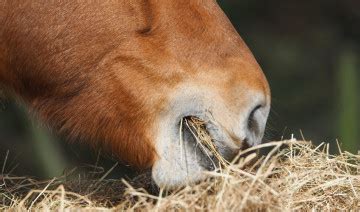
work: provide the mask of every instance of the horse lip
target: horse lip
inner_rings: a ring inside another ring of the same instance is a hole
[[[211,142],[213,143],[216,150],[225,161],[230,162],[237,155],[240,150],[240,148],[235,145],[231,138],[228,134],[226,130],[225,130],[214,122],[210,120],[206,120],[208,121],[204,121],[204,127],[208,134],[211,138]],[[187,133],[191,135],[191,138],[187,137],[187,142],[191,142],[194,143],[194,151],[198,156],[200,153],[200,157],[201,158],[197,157],[199,161],[202,165],[204,167],[208,170],[213,170],[219,167],[220,161],[211,150],[207,148],[199,142],[196,131],[193,127],[189,125],[188,120],[191,117],[187,116],[189,117],[184,117],[185,127],[182,133]],[[191,116],[201,121],[204,120],[195,116]]]

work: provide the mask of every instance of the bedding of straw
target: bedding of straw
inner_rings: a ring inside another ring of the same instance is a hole
[[[132,180],[113,180],[105,179],[106,175],[97,179],[68,179],[64,177],[43,182],[39,182],[25,177],[0,176],[0,210],[8,209],[21,210],[62,210],[66,209],[115,210],[213,210],[217,211],[232,210],[255,210],[278,211],[301,210],[360,210],[360,155],[341,151],[336,155],[329,154],[329,145],[324,143],[318,146],[314,146],[309,142],[293,140],[266,143],[246,150],[239,154],[246,155],[235,162],[228,164],[215,172],[207,172],[208,179],[195,185],[191,185],[171,191],[165,191],[151,192],[151,184],[148,176],[144,175]],[[254,150],[268,148],[269,150],[267,154],[257,157]]]

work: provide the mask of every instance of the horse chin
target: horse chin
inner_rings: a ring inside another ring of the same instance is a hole
[[[193,136],[190,135],[189,131],[184,131],[177,125],[175,126],[180,128],[178,129],[166,130],[162,130],[162,135],[159,139],[157,147],[157,151],[158,157],[152,168],[152,177],[154,181],[159,187],[172,188],[194,183],[205,178],[203,171],[207,170],[206,167],[201,164],[200,155],[196,153],[196,142]],[[162,129],[166,129],[167,124],[163,124]],[[181,138],[179,132],[183,134]]]
[[[206,174],[204,174],[205,169],[198,164],[195,163],[187,164],[187,170],[184,170],[183,164],[170,164],[169,161],[159,160],[154,165],[152,169],[152,178],[158,187],[163,188],[170,189],[180,187],[180,186],[191,185],[206,178]],[[181,158],[174,157],[174,160],[181,161]]]

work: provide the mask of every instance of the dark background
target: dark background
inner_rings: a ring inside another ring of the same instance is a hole
[[[266,74],[272,89],[272,109],[265,140],[277,140],[289,138],[293,133],[297,139],[302,139],[300,129],[305,138],[315,143],[328,142],[334,147],[337,138],[345,150],[356,152],[360,149],[360,78],[360,4],[358,0],[318,0],[314,1],[262,0],[223,0],[219,3],[251,50]],[[14,102],[8,99],[0,100],[0,167],[6,173],[44,177],[56,176],[73,167],[86,164],[96,165],[98,156],[110,158],[81,145],[70,145],[51,135],[48,130],[40,128],[37,123],[31,121],[24,108],[17,106]],[[107,169],[117,162],[110,160],[102,160],[98,163]]]

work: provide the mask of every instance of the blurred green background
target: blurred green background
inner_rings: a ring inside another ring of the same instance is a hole
[[[262,67],[269,81],[272,90],[273,104],[265,140],[277,140],[289,138],[293,133],[297,139],[301,139],[300,129],[307,140],[311,140],[315,143],[327,142],[335,144],[337,138],[345,150],[356,152],[360,149],[360,11],[360,0],[337,0],[296,1],[280,0],[273,1],[259,0],[220,0],[219,3],[251,50]],[[99,153],[79,144],[71,145],[60,141],[63,139],[52,136],[47,129],[41,129],[27,114],[25,109],[17,106],[12,100],[0,100],[0,164],[4,164],[1,171],[21,175],[30,175],[40,177],[56,176],[62,173],[64,169],[85,164],[97,164]],[[111,167],[115,162],[104,156],[98,164],[105,167]]]

